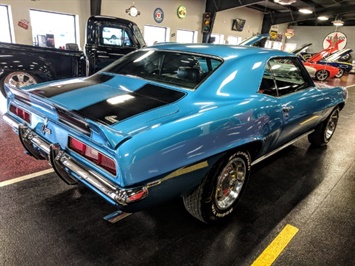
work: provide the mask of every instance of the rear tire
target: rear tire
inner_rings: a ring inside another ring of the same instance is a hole
[[[341,78],[344,74],[345,72],[343,68],[339,68],[339,73],[338,71],[337,75],[334,76],[337,78]]]
[[[206,223],[214,222],[226,217],[232,213],[246,186],[250,174],[251,162],[249,153],[244,151],[238,151],[230,156],[226,156],[214,165],[210,172],[196,189],[191,193],[183,197],[185,208],[196,218]]]
[[[308,134],[308,139],[311,144],[317,146],[323,146],[328,144],[334,133],[338,122],[339,114],[339,109],[337,106],[328,117],[327,119],[317,126],[314,132],[309,135]]]
[[[12,87],[21,87],[36,84],[39,82],[38,78],[33,75],[28,73],[24,71],[13,71],[15,72],[10,72],[6,73],[2,79],[0,81],[0,88],[1,92],[4,96],[6,98],[5,86],[3,85],[7,84],[7,86]]]

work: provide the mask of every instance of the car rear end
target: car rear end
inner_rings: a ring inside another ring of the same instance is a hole
[[[50,164],[58,175],[68,184],[75,184],[78,180],[84,183],[111,203],[117,206],[125,206],[130,203],[144,199],[148,193],[147,188],[143,186],[137,187],[123,188],[117,157],[115,145],[130,138],[129,136],[115,132],[116,140],[114,144],[108,140],[109,130],[105,127],[99,125],[88,121],[76,114],[36,96],[16,89],[12,89],[8,99],[8,111],[3,117],[4,121],[18,134],[22,144],[28,153],[37,159],[48,160]]]

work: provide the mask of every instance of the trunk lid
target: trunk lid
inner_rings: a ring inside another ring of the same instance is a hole
[[[178,112],[179,108],[174,103],[184,97],[186,93],[178,90],[150,83],[138,78],[99,73],[90,77],[81,79],[75,79],[34,86],[25,93],[16,89],[12,90],[16,98],[32,106],[41,106],[41,111],[50,118],[57,119],[89,136],[91,130],[94,130],[104,136],[111,147],[116,147],[121,142],[138,132],[143,128],[147,128],[155,124],[159,119],[167,117]]]

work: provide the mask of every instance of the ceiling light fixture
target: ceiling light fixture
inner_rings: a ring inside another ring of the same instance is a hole
[[[332,22],[334,26],[343,26],[344,24],[344,22],[340,20],[336,20]]]
[[[324,16],[320,16],[316,19],[323,21],[325,21],[329,19],[328,17]]]
[[[299,12],[305,14],[309,14],[313,13],[313,11],[309,9],[299,9]]]
[[[290,5],[296,2],[298,0],[274,0],[274,2],[282,5]]]

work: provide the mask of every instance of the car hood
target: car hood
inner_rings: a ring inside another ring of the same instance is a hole
[[[308,43],[301,46],[302,47],[297,48],[292,51],[291,52],[291,53],[296,54],[298,54],[304,52],[304,50],[308,49],[312,44],[313,43]]]
[[[352,52],[354,50],[350,49],[343,49],[341,50],[336,52],[325,58],[325,61],[331,62],[335,62],[337,60],[341,57],[346,55]]]

